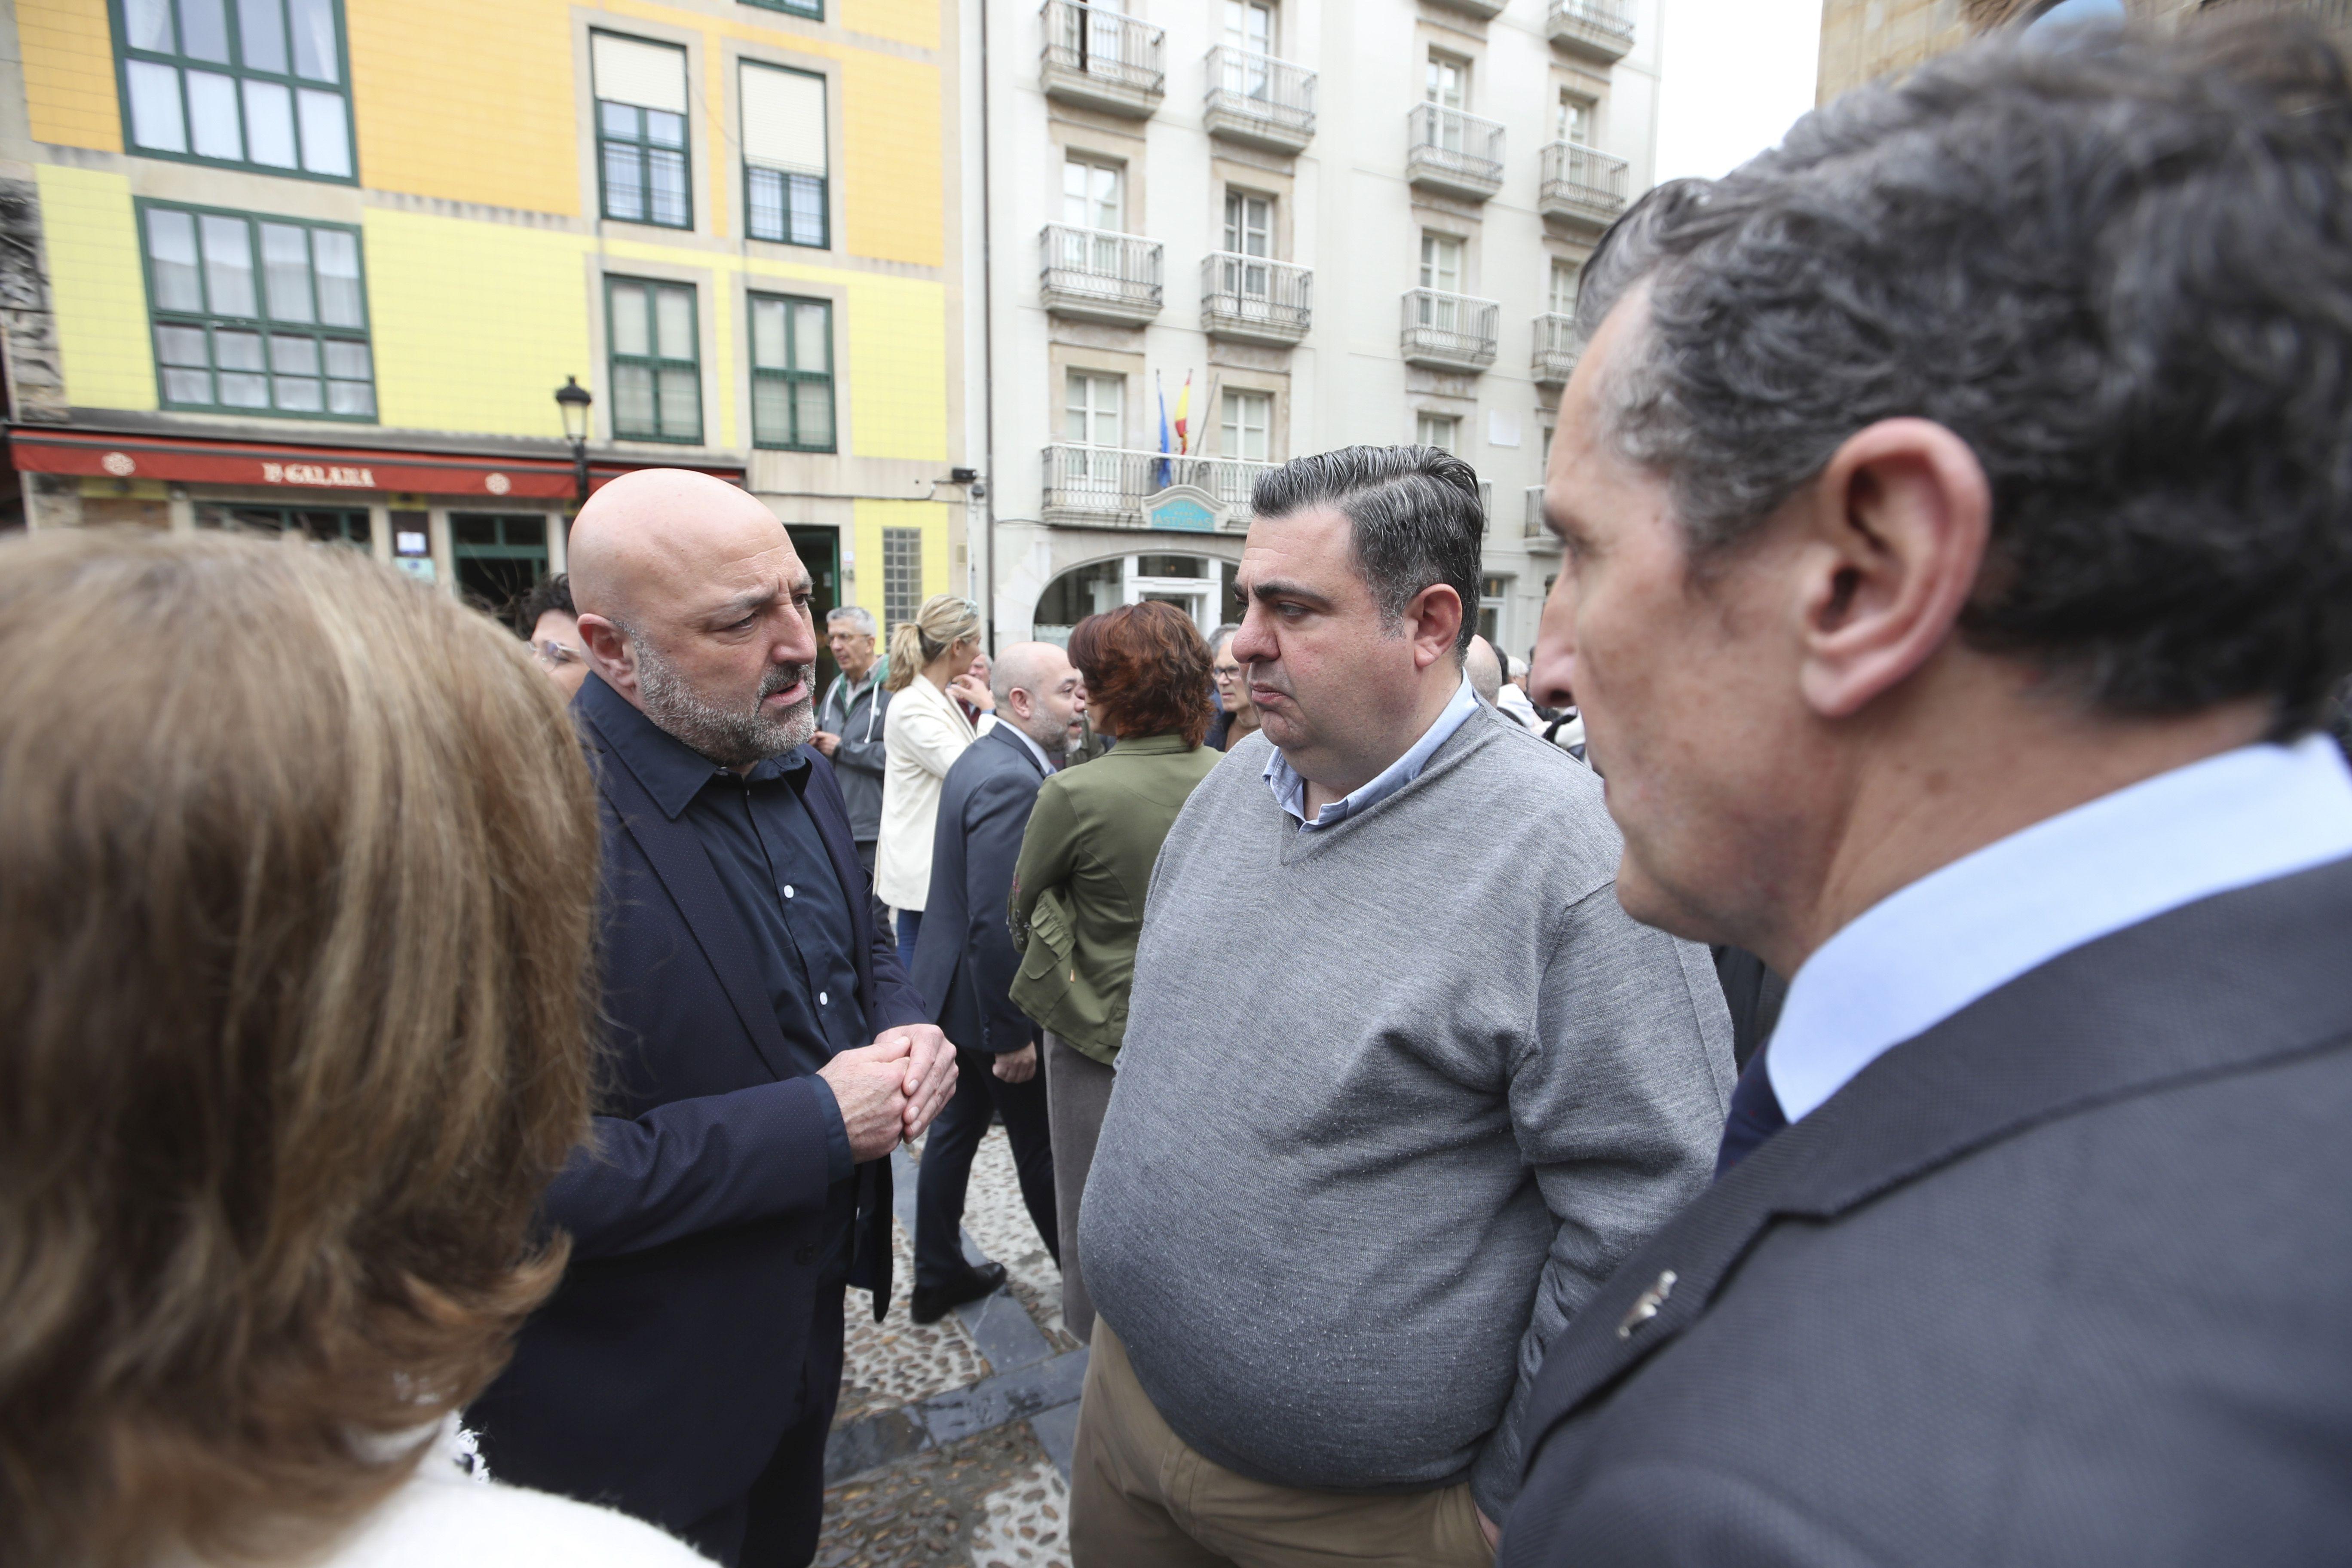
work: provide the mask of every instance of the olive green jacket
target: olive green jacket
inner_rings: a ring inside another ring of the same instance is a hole
[[[1064,770],[1046,780],[1036,798],[1020,853],[1008,910],[1010,930],[1023,959],[1009,996],[1024,1014],[1089,1058],[1111,1065],[1124,1036],[1136,950],[1150,882],[1160,848],[1193,789],[1223,758],[1207,747],[1187,747],[1177,734],[1126,738],[1082,768]]]

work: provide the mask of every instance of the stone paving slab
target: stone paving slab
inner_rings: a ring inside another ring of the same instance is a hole
[[[1066,1483],[1086,1357],[1060,1321],[1060,1273],[1023,1203],[1004,1132],[997,1127],[982,1142],[969,1188],[963,1240],[967,1258],[1006,1264],[1009,1289],[924,1328],[911,1323],[912,1238],[919,1148],[894,1155],[894,1291],[888,1318],[877,1326],[862,1295],[853,1292],[842,1399],[826,1456],[826,1518],[816,1562],[824,1568],[901,1568],[902,1563],[961,1568],[1067,1568]]]
[[[1066,1488],[1027,1424],[1015,1422],[913,1457],[828,1490],[825,1528],[815,1560],[819,1568],[1068,1568]]]

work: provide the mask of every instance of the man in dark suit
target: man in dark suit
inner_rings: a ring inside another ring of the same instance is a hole
[[[890,1290],[889,1152],[924,1129],[954,1087],[954,1057],[871,917],[850,823],[830,765],[813,751],[811,581],[772,514],[745,492],[699,473],[649,469],[611,482],[583,508],[571,533],[572,582],[593,671],[572,706],[604,812],[603,1006],[612,1043],[610,1104],[546,1198],[546,1220],[572,1237],[571,1264],[558,1291],[526,1325],[508,1372],[468,1412],[499,1479],[616,1506],[673,1531],[722,1563],[807,1563],[818,1539],[824,1447],[841,1378],[845,1286],[870,1289],[878,1319]]]
[[[1044,1076],[1038,1073],[1039,1032],[1007,995],[1019,964],[1005,915],[1024,829],[1040,787],[1080,734],[1085,706],[1080,678],[1062,648],[1027,642],[1000,651],[991,675],[998,722],[953,763],[942,783],[926,915],[912,963],[914,982],[949,1037],[961,1044],[959,1087],[926,1141],[919,1173],[912,1315],[918,1323],[934,1321],[957,1305],[986,1296],[1004,1282],[1003,1265],[971,1266],[961,1250],[960,1235],[971,1159],[994,1116],[1004,1121],[1026,1206],[1047,1249],[1058,1258],[1058,1235]]]
[[[2306,1563],[2343,1559],[2352,1515],[2352,769],[2315,725],[2352,655],[2352,89],[2316,31],[2267,21],[2166,37],[2080,30],[1974,47],[1816,111],[1775,150],[1717,183],[1663,187],[1627,217],[1588,266],[1579,312],[1590,342],[1563,398],[1545,502],[1569,563],[1545,616],[1538,694],[1573,684],[1625,843],[1618,894],[1637,919],[1749,952],[1791,980],[1777,1026],[1738,1084],[1715,1185],[1635,1253],[1550,1347],[1523,1425],[1527,1478],[1502,1535],[1503,1566]]]

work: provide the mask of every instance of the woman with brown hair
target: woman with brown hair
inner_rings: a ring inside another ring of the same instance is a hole
[[[1209,648],[1191,619],[1172,605],[1146,601],[1087,617],[1074,627],[1067,651],[1085,679],[1088,715],[1096,731],[1116,737],[1117,745],[1085,766],[1055,773],[1040,790],[1024,835],[1008,913],[1022,963],[1010,994],[1016,1005],[1045,1028],[1049,1126],[1055,1169],[1066,1325],[1083,1343],[1090,1338],[1094,1313],[1083,1285],[1076,1247],[1079,1202],[1106,1108],[1123,1034],[1146,890],[1161,845],[1193,789],[1223,758],[1202,743],[1212,719]]]
[[[649,1526],[585,1505],[466,1479],[456,1413],[502,1365],[513,1332],[562,1270],[566,1245],[531,1230],[540,1193],[589,1128],[589,965],[598,858],[593,790],[556,690],[497,625],[350,552],[300,545],[66,531],[0,548],[0,1563],[55,1568],[155,1568],[162,1563],[696,1563],[702,1560]]]

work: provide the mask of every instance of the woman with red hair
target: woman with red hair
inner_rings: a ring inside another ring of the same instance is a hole
[[[1067,652],[1085,679],[1088,716],[1096,731],[1116,737],[1117,746],[1085,766],[1055,773],[1040,789],[1017,864],[1008,916],[1023,964],[1010,993],[1013,1003],[1045,1028],[1049,1125],[1055,1177],[1066,1326],[1084,1343],[1090,1336],[1094,1314],[1083,1285],[1076,1247],[1079,1202],[1111,1089],[1114,1064],[1124,1033],[1146,889],[1161,846],[1192,792],[1223,756],[1202,744],[1211,721],[1209,647],[1190,618],[1172,605],[1147,601],[1088,617],[1074,628]]]

